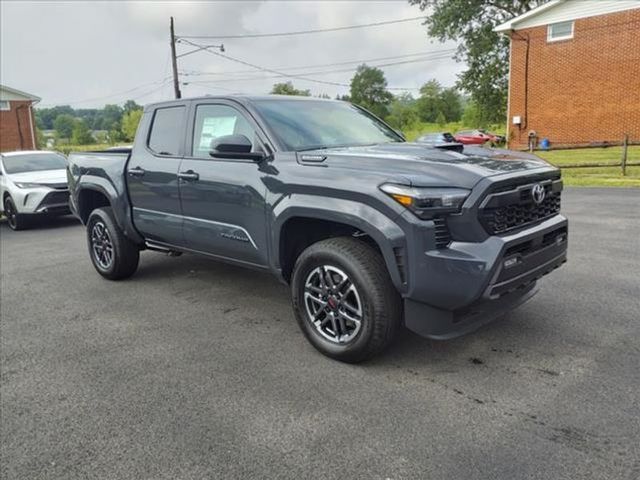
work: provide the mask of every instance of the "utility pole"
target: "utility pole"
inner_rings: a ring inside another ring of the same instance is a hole
[[[178,74],[175,42],[174,23],[174,19],[175,18],[171,17],[170,24],[170,36],[171,54],[172,60],[173,78],[174,90],[176,99],[181,99],[181,91],[180,91]]]

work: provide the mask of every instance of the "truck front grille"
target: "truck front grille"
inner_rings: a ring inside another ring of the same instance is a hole
[[[507,189],[503,187],[498,191],[487,195],[479,210],[479,220],[489,234],[502,234],[537,222],[556,215],[560,212],[562,184],[561,180],[557,179],[517,185]],[[544,189],[544,199],[538,203],[534,200],[533,190],[537,185]]]

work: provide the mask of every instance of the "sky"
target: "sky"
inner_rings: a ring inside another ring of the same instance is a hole
[[[76,108],[92,108],[133,99],[141,104],[173,98],[169,40],[169,18],[174,15],[177,36],[206,35],[242,35],[332,28],[412,18],[429,14],[405,1],[267,1],[179,2],[157,1],[66,2],[1,0],[0,5],[0,83],[41,97],[40,106],[70,105]],[[464,66],[451,58],[457,44],[429,38],[422,19],[389,25],[304,35],[230,39],[187,39],[200,45],[225,44],[225,55],[273,71],[267,72],[203,51],[177,59],[183,97],[234,93],[267,94],[274,83],[290,80],[298,88],[311,90],[312,94],[348,94],[348,87],[333,84],[348,84],[360,60],[372,65],[412,61],[408,63],[381,67],[394,94],[407,89],[415,95],[422,84],[433,77],[446,86],[452,86]],[[280,73],[293,74],[332,84],[317,83],[305,79],[278,77]],[[178,55],[194,48],[185,43],[178,43]]]

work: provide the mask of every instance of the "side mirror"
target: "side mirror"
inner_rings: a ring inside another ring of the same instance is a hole
[[[265,154],[261,152],[251,152],[252,147],[252,143],[245,135],[239,134],[235,134],[233,135],[225,135],[212,140],[209,153],[211,157],[226,159],[250,159],[255,161],[259,161],[265,158]]]

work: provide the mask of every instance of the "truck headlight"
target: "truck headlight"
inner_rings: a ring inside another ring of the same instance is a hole
[[[15,182],[15,185],[19,188],[25,189],[26,188],[38,188],[42,186],[41,184],[35,183]]]
[[[415,187],[393,184],[383,184],[379,188],[399,203],[411,210],[415,215],[422,219],[430,219],[438,215],[446,214],[459,213],[465,200],[470,195],[470,190],[458,188],[447,188]]]

